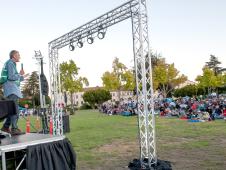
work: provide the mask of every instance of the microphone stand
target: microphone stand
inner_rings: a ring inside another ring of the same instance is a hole
[[[39,82],[40,98],[40,105],[41,109],[40,109],[42,121],[42,133],[46,134],[50,133],[49,132],[48,124],[47,117],[46,111],[47,113],[46,105],[45,96],[48,95],[48,92],[43,91],[44,89],[43,84],[44,83],[48,84],[45,76],[43,72],[43,57],[40,51],[39,49],[39,51],[35,51],[35,57],[39,62],[41,70],[41,72],[39,68]],[[43,78],[46,81],[44,82],[43,82]]]

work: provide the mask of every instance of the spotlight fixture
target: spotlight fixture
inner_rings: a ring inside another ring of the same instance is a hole
[[[80,40],[78,40],[77,46],[80,48],[84,47],[83,46],[83,42]]]
[[[75,47],[74,48],[73,42],[70,42],[69,49],[70,51],[74,51]]]
[[[94,40],[93,37],[88,37],[87,40],[88,43],[91,44],[95,41]]]
[[[97,36],[99,39],[103,39],[105,36],[105,32],[102,25],[100,25],[98,31]]]
[[[97,35],[99,39],[103,39],[105,36],[105,32],[101,31],[99,31]]]

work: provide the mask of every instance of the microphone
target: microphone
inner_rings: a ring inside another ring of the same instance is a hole
[[[23,70],[23,63],[21,63],[21,70]]]

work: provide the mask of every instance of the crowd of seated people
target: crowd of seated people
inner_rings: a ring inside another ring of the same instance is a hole
[[[101,105],[99,109],[100,112],[105,113],[109,115],[120,115],[118,114],[122,115],[124,114],[131,115],[135,115],[136,113],[136,109],[137,105],[135,101],[134,100],[130,100],[126,101],[122,100],[119,102],[106,102]]]
[[[226,121],[226,97],[224,96],[218,95],[220,96],[209,96],[205,98],[189,97],[183,97],[175,99],[171,98],[166,98],[158,99],[160,98],[155,99],[154,106],[155,114],[159,114],[161,116],[165,116],[169,117],[174,116],[179,117],[183,119],[197,119],[207,121],[218,119],[225,119]],[[137,102],[131,99],[127,100],[129,101],[122,100],[119,102],[106,102],[99,107],[99,111],[105,113],[109,115],[133,115],[137,114]]]
[[[219,119],[226,119],[226,98],[223,96],[210,96],[204,99],[203,99],[195,97],[192,98],[188,97],[179,98],[174,100],[171,98],[164,99],[160,101],[156,101],[155,104],[155,111],[160,113],[159,114],[162,116],[176,116],[188,119],[212,120]]]

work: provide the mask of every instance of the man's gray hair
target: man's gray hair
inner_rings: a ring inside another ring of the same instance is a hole
[[[11,60],[15,54],[19,52],[17,50],[12,50],[9,54]]]

